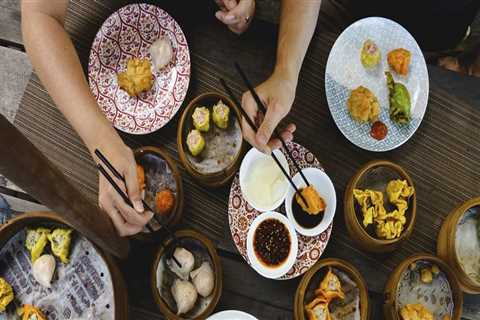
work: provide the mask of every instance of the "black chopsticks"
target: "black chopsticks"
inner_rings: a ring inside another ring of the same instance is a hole
[[[251,128],[256,134],[257,131],[256,126],[252,120],[246,112],[242,107],[229,87],[224,80],[225,79],[220,78],[219,80],[225,90],[228,94],[235,105],[236,105]],[[280,168],[282,172],[296,192],[301,198],[308,207],[308,203],[297,187],[290,176],[285,170],[276,156],[272,151],[271,155],[277,164]]]

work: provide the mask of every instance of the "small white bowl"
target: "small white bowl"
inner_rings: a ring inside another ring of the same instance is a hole
[[[292,208],[292,201],[294,201],[295,190],[290,185],[285,200],[285,206],[288,218],[300,234],[307,236],[317,236],[326,230],[332,222],[336,211],[336,193],[332,182],[326,173],[322,170],[315,168],[307,168],[302,170],[310,184],[314,186],[317,191],[324,200],[326,204],[326,208],[324,212],[319,214],[323,214],[323,218],[319,224],[313,228],[305,228],[298,224],[293,215]],[[298,188],[304,188],[306,185],[299,172],[293,177],[293,181]]]
[[[265,278],[276,279],[286,274],[293,266],[295,264],[298,252],[298,239],[294,227],[287,217],[277,212],[270,211],[261,214],[255,218],[250,227],[247,236],[247,255],[251,265],[254,270]],[[276,267],[268,267],[259,261],[253,247],[253,240],[255,232],[260,223],[268,219],[274,219],[278,220],[285,225],[290,235],[291,245],[289,255],[284,263]]]
[[[286,195],[288,191],[288,180],[284,177],[285,192],[283,194],[277,201],[270,204],[268,206],[256,203],[251,199],[249,199],[247,193],[245,192],[246,182],[247,176],[256,160],[272,157],[263,153],[254,148],[252,148],[245,156],[241,163],[239,177],[239,181],[243,196],[251,207],[255,209],[260,212],[272,211],[279,207],[284,201]],[[273,151],[277,158],[280,162],[287,173],[290,174],[289,166],[286,158],[282,152],[278,149]]]

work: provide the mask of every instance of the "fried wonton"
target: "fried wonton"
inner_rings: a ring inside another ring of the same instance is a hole
[[[330,311],[329,313],[328,304],[329,304],[328,300],[323,297],[317,297],[311,302],[307,305],[305,306],[305,310],[307,314],[308,320],[331,320]]]
[[[304,211],[311,215],[317,215],[325,210],[326,206],[324,199],[320,196],[318,192],[314,186],[310,185],[302,189],[300,192],[307,202],[308,206],[307,207],[301,197],[297,193],[295,196],[296,201],[301,207]]]
[[[352,91],[351,94],[347,102],[347,106],[351,116],[355,120],[361,122],[373,122],[377,120],[380,113],[380,106],[377,98],[367,87],[360,86]]]
[[[330,267],[328,272],[320,284],[319,288],[315,292],[316,295],[325,297],[329,301],[336,298],[344,299],[345,297],[340,280],[333,272]]]
[[[121,89],[125,90],[130,96],[136,96],[142,92],[147,91],[151,89],[153,84],[153,75],[151,69],[151,62],[147,59],[140,59],[135,58],[127,60],[127,70],[123,72],[119,72],[117,75],[117,80],[119,85]]]
[[[433,320],[433,315],[426,307],[419,303],[415,304],[408,304],[403,307],[400,311],[400,314],[402,318],[402,320]]]

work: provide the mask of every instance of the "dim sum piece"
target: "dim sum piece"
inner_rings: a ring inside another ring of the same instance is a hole
[[[402,318],[402,320],[433,320],[433,314],[423,305],[419,303],[415,304],[407,304],[400,310],[400,314]]]
[[[163,215],[167,215],[171,212],[174,207],[175,203],[175,197],[172,191],[168,189],[166,189],[159,191],[156,195],[156,210],[158,214]]]
[[[212,293],[214,286],[214,274],[212,268],[208,262],[203,262],[201,266],[197,269],[191,272],[190,275],[193,283],[198,293],[203,297],[208,297]]]
[[[193,270],[195,261],[193,254],[189,251],[181,247],[177,247],[174,252],[174,256],[180,264],[181,266],[180,268],[173,259],[168,259],[167,264],[172,272],[173,272],[180,278],[184,280],[188,280],[190,272]]]
[[[351,116],[355,120],[361,122],[373,122],[377,120],[380,113],[380,106],[378,100],[374,94],[367,88],[362,86],[360,86],[353,90],[347,102],[347,106]]]
[[[331,299],[339,298],[343,300],[345,297],[340,280],[333,272],[330,267],[329,270],[324,278],[320,284],[319,288],[315,292],[316,295],[325,297],[329,301],[333,300]]]
[[[411,57],[411,53],[407,50],[402,48],[398,48],[398,49],[393,50],[388,53],[387,58],[388,63],[392,70],[401,75],[406,75],[408,74]]]
[[[321,196],[318,193],[314,186],[310,185],[310,186],[303,188],[300,192],[307,202],[307,204],[305,204],[302,198],[297,194],[295,196],[296,201],[301,207],[304,211],[311,215],[316,215],[325,210],[326,206],[325,202]]]
[[[203,150],[205,147],[205,140],[200,131],[196,130],[193,130],[188,134],[186,142],[189,150],[192,155],[192,156],[196,156],[200,154]]]
[[[378,47],[372,40],[369,39],[364,42],[361,52],[360,59],[362,64],[365,68],[369,69],[373,68],[377,66],[381,59],[381,55],[380,51]]]
[[[71,237],[72,229],[58,228],[48,235],[48,238],[51,244],[51,249],[53,254],[60,259],[63,264],[68,264],[69,260],[69,253],[71,241]]]
[[[323,297],[318,297],[304,307],[307,314],[308,320],[331,320],[331,316],[328,308],[328,304],[329,304],[328,300]]]
[[[0,277],[0,313],[5,311],[8,305],[12,302],[14,298],[14,294],[13,289],[9,283],[3,278]]]
[[[151,71],[151,62],[147,59],[140,59],[135,58],[127,60],[127,70],[123,72],[119,72],[117,75],[117,80],[119,87],[127,92],[131,96],[137,96],[142,92],[150,90],[153,85],[153,75]]]
[[[172,59],[173,55],[173,51],[172,46],[170,40],[166,37],[162,36],[154,42],[152,44],[149,49],[150,56],[151,54],[153,64],[156,70],[160,70],[170,63]]]
[[[18,314],[22,316],[22,320],[47,320],[47,318],[40,309],[35,307],[35,306],[27,304],[26,304],[19,310]]]
[[[424,268],[420,270],[420,278],[423,283],[428,284],[432,283],[433,279],[433,274],[430,268]]]
[[[395,122],[400,124],[404,124],[409,122],[411,118],[411,104],[410,95],[406,87],[402,84],[394,81],[392,74],[386,71],[387,85],[389,92],[389,101],[390,105],[389,112],[391,120]]]
[[[44,249],[48,242],[48,235],[50,234],[50,230],[46,228],[38,228],[36,229],[27,229],[25,244],[25,247],[30,251],[32,263],[34,263],[40,256],[43,253]]]
[[[217,104],[213,106],[213,108],[212,117],[213,121],[218,128],[225,129],[228,127],[229,118],[229,114],[230,110],[228,106],[223,103],[223,101],[219,100]]]
[[[40,257],[33,263],[32,268],[32,272],[33,276],[38,283],[43,286],[49,288],[51,287],[51,283],[55,270],[56,265],[55,258],[49,254],[45,254]]]
[[[198,131],[203,132],[208,132],[210,128],[210,112],[208,108],[204,107],[196,107],[192,115],[193,123],[194,126]]]
[[[188,281],[176,279],[171,289],[172,294],[177,306],[177,315],[184,314],[190,311],[194,306],[198,296],[197,292],[193,284]]]

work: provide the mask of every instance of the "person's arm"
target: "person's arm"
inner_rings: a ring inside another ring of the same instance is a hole
[[[58,0],[54,1],[46,0],[29,1],[23,0],[22,5],[22,31],[26,49],[35,70],[43,84],[58,107],[85,143],[92,155],[96,147],[102,151],[125,177],[128,194],[134,204],[137,211],[131,209],[113,189],[104,178],[100,176],[99,191],[99,204],[110,216],[114,224],[121,235],[127,235],[139,232],[151,217],[151,213],[144,213],[136,173],[136,165],[132,152],[123,142],[117,133],[99,109],[90,91],[77,54],[71,41],[63,26],[69,0]],[[125,187],[121,180],[116,180],[119,185]]]
[[[294,100],[299,73],[309,44],[315,29],[320,8],[321,0],[283,0],[282,5],[278,41],[276,65],[273,73],[270,78],[256,88],[257,93],[267,106],[267,112],[256,134],[250,129],[247,123],[243,121],[244,136],[249,143],[261,151],[268,153],[273,149],[280,147],[282,143],[277,139],[271,139],[272,133],[279,123],[289,112]],[[250,93],[245,92],[242,99],[242,105],[253,120],[257,115],[257,106]],[[291,140],[296,126],[290,123],[281,134],[285,140]]]

